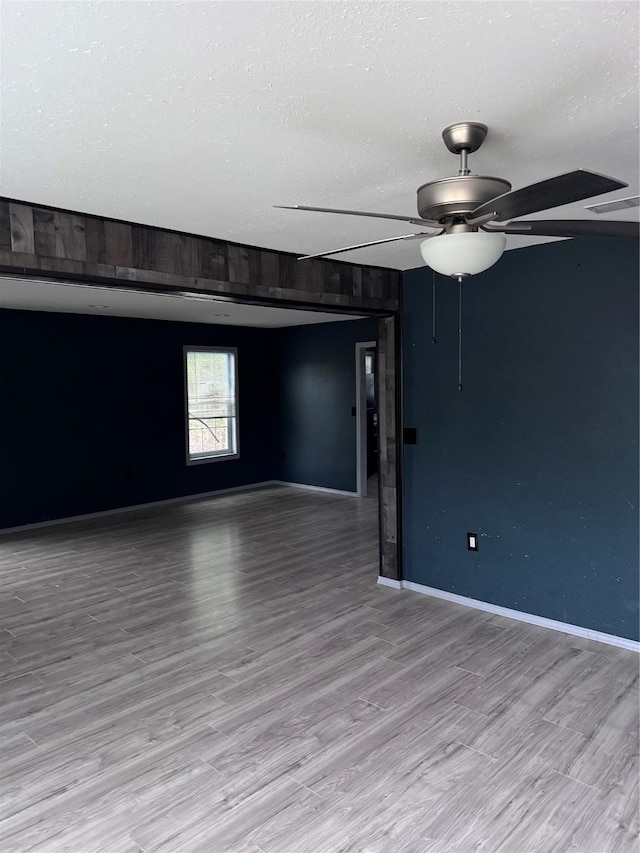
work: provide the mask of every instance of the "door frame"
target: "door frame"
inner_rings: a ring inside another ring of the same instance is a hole
[[[367,423],[365,358],[367,349],[375,349],[377,354],[377,341],[357,342],[355,346],[356,368],[356,495],[362,498],[367,497]]]

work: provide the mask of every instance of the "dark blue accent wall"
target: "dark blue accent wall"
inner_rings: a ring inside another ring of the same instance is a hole
[[[510,608],[628,638],[638,639],[638,250],[630,241],[573,240],[508,251],[494,268],[463,283],[463,391],[457,391],[457,283],[437,276],[437,344],[432,343],[432,271],[414,270],[404,273],[404,424],[418,429],[418,445],[404,447],[405,576],[408,580]],[[466,531],[479,533],[479,552],[466,551]]]
[[[355,342],[376,341],[378,321],[366,319],[295,327],[280,330],[278,337],[279,367],[281,394],[279,430],[281,459],[278,479],[348,491],[356,491],[356,420],[352,413],[356,400]]]
[[[108,317],[7,310],[0,312],[0,379],[2,414],[0,419],[1,477],[0,528],[177,497],[273,479],[276,459],[276,439],[273,432],[277,409],[277,379],[273,370],[273,333],[269,330]],[[190,466],[185,464],[182,346],[187,345],[238,346],[240,434],[240,458]]]

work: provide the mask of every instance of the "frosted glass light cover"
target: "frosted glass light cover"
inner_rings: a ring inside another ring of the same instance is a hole
[[[497,262],[505,250],[506,236],[501,233],[474,232],[446,234],[425,240],[420,245],[421,254],[426,264],[438,273],[453,277],[477,274],[484,271]]]

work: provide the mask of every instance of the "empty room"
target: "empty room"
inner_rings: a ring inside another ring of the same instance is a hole
[[[129,2],[5,0],[1,5],[0,344],[0,847],[13,853],[639,853],[639,525],[638,521],[639,11],[635,2],[359,2]]]

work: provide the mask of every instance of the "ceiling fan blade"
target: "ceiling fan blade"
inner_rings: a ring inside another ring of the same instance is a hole
[[[363,243],[340,248],[338,249],[300,257],[296,260],[304,260],[324,257],[357,249],[398,241],[402,241],[416,239],[428,239],[432,237],[438,236],[444,232],[444,229],[440,229],[439,231],[431,234],[423,233],[411,234]]]
[[[506,224],[498,230],[510,234],[520,234],[524,236],[589,237],[609,237],[636,238],[640,237],[640,223],[629,221],[603,220],[596,221],[582,220],[520,220]]]
[[[587,170],[579,169],[574,171],[532,184],[497,197],[481,205],[471,213],[474,218],[493,212],[495,220],[502,221],[571,203],[628,186],[625,182]]]
[[[333,209],[298,205],[290,206],[274,205],[279,209],[285,209],[327,213],[345,215],[361,216],[401,221],[407,222],[417,225],[423,225],[429,227],[440,227],[440,223],[436,221],[423,219],[419,217],[413,217],[352,210]]]

